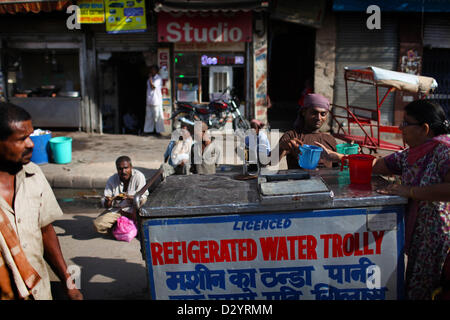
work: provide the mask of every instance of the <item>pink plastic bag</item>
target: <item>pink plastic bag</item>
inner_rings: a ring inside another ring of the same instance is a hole
[[[117,219],[117,223],[112,232],[115,238],[120,241],[125,241],[129,242],[134,238],[136,237],[137,233],[137,229],[133,221],[124,216],[122,216]]]

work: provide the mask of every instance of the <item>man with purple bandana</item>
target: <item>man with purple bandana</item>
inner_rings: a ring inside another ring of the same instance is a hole
[[[323,124],[327,121],[330,108],[330,103],[326,98],[319,94],[310,93],[305,96],[304,105],[300,108],[294,125],[294,129],[284,133],[279,142],[279,152],[280,160],[286,155],[288,169],[298,169],[299,145],[306,144],[313,145],[317,142],[336,152],[336,141],[333,136],[327,133],[323,133],[319,131]],[[319,161],[319,167],[332,167],[333,162],[325,157],[322,157]]]

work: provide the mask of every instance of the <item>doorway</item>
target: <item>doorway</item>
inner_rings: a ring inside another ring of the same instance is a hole
[[[139,134],[142,130],[145,118],[147,82],[149,71],[142,52],[113,52],[109,58],[101,61],[101,77],[103,124],[103,132],[108,133],[116,133]]]
[[[272,19],[269,37],[268,85],[268,92],[273,106],[268,111],[268,118],[271,128],[278,129],[282,131],[292,129],[297,113],[299,100],[303,91],[307,86],[311,86],[311,91],[314,81],[315,38],[315,30],[314,28],[292,23]]]
[[[233,68],[230,66],[218,66],[214,67],[209,67],[209,86],[210,100],[215,100],[220,98],[226,90],[228,88],[232,88],[233,86],[232,79],[233,81]]]

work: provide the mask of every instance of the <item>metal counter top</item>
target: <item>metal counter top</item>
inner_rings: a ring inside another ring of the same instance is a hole
[[[175,217],[225,214],[292,211],[307,210],[367,207],[376,207],[388,205],[403,205],[407,203],[407,199],[399,196],[381,195],[375,191],[388,184],[388,181],[379,176],[373,176],[371,185],[351,185],[349,179],[348,172],[342,172],[337,169],[323,169],[310,172],[311,179],[321,179],[328,188],[329,192],[275,195],[270,197],[263,197],[258,187],[258,179],[244,180],[235,180],[236,172],[220,173],[212,175],[191,175],[185,176],[177,175],[169,176],[152,191],[146,203],[140,210],[140,216],[145,218]],[[280,174],[296,172],[297,170],[279,171]],[[305,180],[296,180],[300,183]]]

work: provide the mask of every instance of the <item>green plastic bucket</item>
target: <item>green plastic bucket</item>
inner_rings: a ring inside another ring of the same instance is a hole
[[[58,164],[66,164],[71,162],[72,158],[72,138],[70,137],[54,137],[49,140],[50,147],[53,157],[53,161]]]
[[[358,144],[343,143],[341,144],[336,145],[337,151],[338,153],[348,155],[354,154],[358,154],[359,146]]]
[[[342,144],[337,144],[336,147],[338,153],[346,155],[358,154],[359,146],[358,144],[344,143],[340,143]],[[348,169],[348,165],[346,164],[342,167],[346,170]]]

